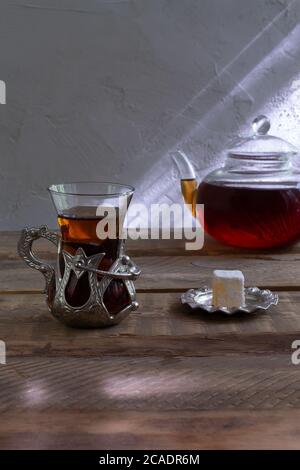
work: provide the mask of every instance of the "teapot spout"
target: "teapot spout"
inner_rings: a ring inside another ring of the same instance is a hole
[[[196,216],[196,202],[197,186],[198,186],[193,167],[185,153],[181,151],[176,151],[172,157],[179,171],[181,187],[181,191],[185,204],[188,205],[191,210],[193,216]]]

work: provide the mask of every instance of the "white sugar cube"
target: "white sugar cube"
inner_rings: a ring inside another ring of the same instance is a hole
[[[215,270],[213,273],[213,280],[212,284],[213,290],[213,305],[219,307],[229,307],[227,308],[235,307],[237,308],[245,305],[244,282],[244,276],[242,272],[238,270]]]

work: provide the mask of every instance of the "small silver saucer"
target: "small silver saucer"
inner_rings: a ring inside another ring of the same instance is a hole
[[[191,289],[181,295],[181,300],[182,304],[188,304],[193,310],[198,308],[210,313],[220,312],[229,315],[231,315],[239,312],[252,313],[258,310],[267,310],[272,305],[277,305],[279,299],[278,295],[266,289],[262,290],[256,287],[245,288],[245,306],[237,308],[218,307],[212,306],[212,289],[206,287],[196,289]]]

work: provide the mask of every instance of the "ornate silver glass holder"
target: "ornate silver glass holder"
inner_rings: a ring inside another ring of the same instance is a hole
[[[46,281],[45,292],[48,297],[47,301],[51,314],[62,322],[69,326],[84,328],[93,328],[104,327],[117,324],[122,320],[132,311],[138,308],[135,289],[133,281],[140,275],[140,270],[132,260],[124,252],[124,241],[120,239],[118,250],[118,256],[108,271],[97,269],[105,253],[100,253],[87,257],[83,249],[79,247],[74,256],[60,249],[60,237],[56,232],[50,231],[45,225],[38,228],[25,228],[22,232],[18,245],[18,253],[30,267],[40,271],[44,276]],[[103,301],[104,293],[113,279],[122,280],[127,290],[130,303],[116,314],[112,315],[107,309]],[[89,298],[85,304],[79,307],[74,307],[68,304],[65,293],[72,272],[79,279],[87,271],[90,294]],[[43,238],[52,242],[63,255],[65,266],[63,275],[61,275],[58,259],[56,269],[51,265],[40,260],[34,255],[32,248],[34,241]]]
[[[181,295],[181,300],[182,304],[186,304],[193,309],[197,309],[211,313],[222,313],[228,315],[232,315],[241,312],[248,313],[248,314],[256,312],[260,310],[266,311],[271,305],[277,305],[279,299],[277,294],[267,289],[262,290],[257,287],[251,287],[245,288],[245,306],[237,308],[217,307],[212,304],[212,289],[205,286],[198,289],[191,289]]]

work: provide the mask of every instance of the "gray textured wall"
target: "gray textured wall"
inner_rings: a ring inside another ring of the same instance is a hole
[[[300,17],[300,0],[115,0],[0,0],[0,78],[7,84],[7,105],[0,105],[0,229],[20,228],[26,224],[48,223],[54,227],[54,213],[45,188],[51,183],[71,180],[106,179],[131,183],[137,187],[136,200],[150,202],[180,199],[175,170],[171,163],[170,152],[176,148],[182,148],[190,154],[200,176],[220,163],[222,150],[235,133],[246,131],[249,123],[259,111],[271,115],[274,130],[300,147],[300,33],[298,24]]]

